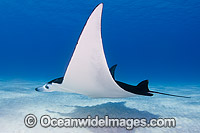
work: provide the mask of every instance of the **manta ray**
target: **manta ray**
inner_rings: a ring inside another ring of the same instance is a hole
[[[135,86],[121,82],[115,79],[115,70],[117,65],[113,66],[109,69],[105,56],[103,46],[101,32],[101,19],[103,6],[103,2],[94,9],[87,21],[78,40],[77,44],[74,51],[64,76],[50,81],[42,86],[35,89],[37,91],[44,91],[46,92],[59,91],[71,93],[76,93],[96,98],[116,98],[131,97],[136,95],[151,96],[155,93],[172,96],[188,98],[188,97],[169,94],[154,91],[150,91],[148,87],[148,79],[141,82],[136,86]]]

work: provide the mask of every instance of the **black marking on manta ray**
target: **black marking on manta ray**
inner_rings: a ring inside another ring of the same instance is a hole
[[[130,85],[116,80],[114,81],[123,89],[129,92],[140,95],[149,96],[153,96],[153,94],[152,93],[148,93],[150,92],[148,88],[148,80],[145,80],[141,82],[136,86]]]
[[[141,82],[136,86],[131,85],[115,80],[115,70],[117,65],[118,64],[114,65],[109,69],[112,76],[114,80],[120,87],[126,91],[130,92],[134,94],[142,95],[147,96],[153,96],[153,94],[151,93],[149,93],[148,84],[148,80],[145,80]]]
[[[64,77],[59,77],[61,78],[57,78],[52,80],[48,82],[48,84],[57,83],[58,84],[62,84]]]
[[[148,85],[149,81],[147,80],[145,80],[141,82],[136,86],[131,85],[115,80],[115,71],[117,64],[115,65],[110,68],[110,72],[114,80],[120,87],[126,91],[130,92],[134,94],[142,95],[147,96],[153,96],[152,92],[153,93],[155,93],[165,95],[177,97],[187,98],[191,98],[192,97],[182,96],[176,95],[164,93],[154,91],[150,91],[148,87]]]

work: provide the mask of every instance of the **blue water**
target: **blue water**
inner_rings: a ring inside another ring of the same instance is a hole
[[[11,0],[1,0],[0,5],[0,58],[1,62],[0,69],[0,79],[13,79],[50,80],[53,78],[62,76],[65,71],[72,54],[80,33],[87,19],[95,6],[101,2],[104,3],[102,22],[102,35],[106,57],[109,66],[118,64],[116,75],[118,79],[134,84],[145,79],[149,79],[151,84],[170,84],[174,85],[185,84],[199,84],[200,78],[200,51],[199,53],[200,45],[200,2],[197,0],[190,1],[186,0],[172,0],[162,1],[156,0],[152,1],[148,0],[100,1],[83,1],[45,0],[41,1]]]
[[[38,125],[32,129],[26,128],[23,122],[24,116],[30,113],[34,113],[37,117],[46,114],[56,118],[69,116],[70,117],[86,117],[87,113],[94,115],[109,115],[115,117],[144,117],[149,119],[153,117],[170,118],[176,118],[177,122],[176,128],[140,128],[132,130],[131,132],[199,132],[200,94],[200,33],[200,2],[197,0],[167,0],[163,1],[155,0],[149,0],[85,1],[75,0],[71,1],[63,0],[1,0],[0,3],[0,107],[0,132],[97,132],[101,132],[101,129],[85,128],[78,129],[52,128],[45,129]],[[156,95],[152,97],[146,97],[142,96],[120,99],[93,99],[82,95],[58,92],[46,93],[38,93],[33,89],[57,77],[63,76],[85,22],[94,8],[103,1],[104,5],[102,20],[102,34],[104,49],[109,67],[117,63],[116,79],[135,85],[141,81],[147,79],[150,81],[150,90],[180,95],[184,95],[192,97],[191,99],[186,99]],[[123,129],[113,128],[109,129],[105,128],[105,132],[130,132]]]

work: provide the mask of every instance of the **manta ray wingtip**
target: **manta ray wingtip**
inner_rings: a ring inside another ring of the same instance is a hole
[[[99,7],[103,8],[103,3],[99,3],[94,9],[98,8]]]
[[[103,3],[98,4],[102,6],[103,6]]]

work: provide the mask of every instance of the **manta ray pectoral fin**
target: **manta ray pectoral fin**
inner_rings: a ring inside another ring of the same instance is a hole
[[[122,89],[117,84],[113,78],[109,70],[105,56],[102,40],[101,31],[101,21],[103,5],[102,3],[95,8],[89,17],[83,29],[79,38],[68,66],[64,76],[63,81],[61,85],[61,88],[63,88],[68,91],[75,93],[81,94],[92,97],[110,97],[114,98],[121,97],[130,97],[135,95]]]
[[[109,69],[112,76],[115,81],[115,71],[117,64],[114,65]]]

